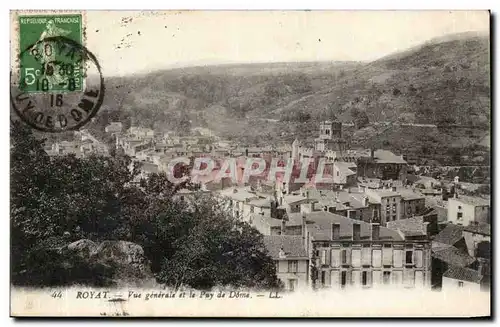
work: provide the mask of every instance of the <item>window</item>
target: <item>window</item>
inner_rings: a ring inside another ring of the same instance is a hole
[[[461,288],[463,288],[464,284],[462,281],[459,281],[458,283],[458,287]]]
[[[344,265],[348,264],[347,257],[347,250],[343,249],[341,252],[341,261],[342,265]]]
[[[342,271],[341,274],[341,286],[342,288],[346,286],[347,282],[347,273],[346,271]]]
[[[462,219],[463,215],[463,213],[459,212],[457,214],[457,219],[460,220]]]
[[[425,285],[424,274],[422,271],[415,271],[415,285],[421,287]]]
[[[351,281],[351,285],[359,285],[359,284],[361,280],[361,271],[357,270],[353,270],[352,272]]]
[[[321,265],[323,265],[327,264],[327,257],[326,259],[327,252],[326,250],[322,250],[320,251],[321,257]]]
[[[362,265],[365,266],[371,266],[371,249],[368,245],[368,247],[363,247],[361,255],[362,261]]]
[[[368,284],[368,273],[367,271],[363,271],[362,274],[362,285],[365,286]]]
[[[275,265],[276,273],[279,273],[279,261],[275,261]]]
[[[336,175],[339,176],[339,172],[338,170]]]
[[[321,284],[324,285],[326,284],[326,271],[321,271]]]
[[[376,251],[375,248],[372,252],[372,263],[373,267],[381,267],[382,262],[382,251],[378,249]]]
[[[340,265],[340,249],[332,249],[331,252],[331,266],[334,267],[339,267]]]
[[[387,271],[384,271],[383,274],[383,284],[387,285],[391,283],[390,282],[391,272]]]
[[[361,250],[359,249],[353,249],[352,252],[352,266],[355,267],[360,267],[361,265]]]
[[[330,277],[331,279],[331,285],[337,287],[340,285],[340,279],[339,281],[340,276],[340,272],[337,270],[332,270],[331,273]]]
[[[462,208],[459,204],[458,209],[459,210],[463,209]]]
[[[383,261],[383,265],[386,266],[391,266],[392,264],[392,249],[390,245],[390,243],[387,247],[387,245],[384,245],[382,255]]]
[[[401,268],[403,265],[403,250],[396,249],[393,251],[393,255],[394,267],[396,267]]]
[[[392,283],[395,285],[400,285],[402,283],[403,275],[403,271],[393,271],[392,274]]]
[[[288,261],[288,272],[291,273],[296,273],[298,270],[298,261],[296,260],[292,260]]]
[[[413,251],[406,251],[405,258],[405,264],[409,265],[413,264]]]
[[[414,270],[405,270],[404,282],[405,286],[410,287],[414,287],[415,285],[415,274]]]
[[[332,240],[336,240],[340,238],[340,225],[338,224],[332,224]]]
[[[254,206],[250,206],[250,213],[254,213]]]
[[[423,251],[421,250],[415,250],[415,265],[418,269],[419,268],[423,267]]]

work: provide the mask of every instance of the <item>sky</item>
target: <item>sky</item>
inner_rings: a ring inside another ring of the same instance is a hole
[[[431,39],[449,34],[473,31],[489,33],[489,16],[487,11],[294,11],[162,11],[158,12],[88,11],[86,15],[86,47],[97,56],[105,75],[116,76],[147,72],[173,67],[235,63],[309,61],[371,61],[392,53],[410,48]]]

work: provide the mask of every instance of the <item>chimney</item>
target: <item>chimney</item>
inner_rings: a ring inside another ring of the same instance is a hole
[[[371,239],[374,240],[379,240],[380,236],[380,225],[377,223],[372,223],[372,230]]]
[[[336,223],[333,223],[332,226],[332,240],[339,240],[340,238],[340,224]]]
[[[366,195],[363,199],[363,204],[365,207],[369,206],[369,199]]]
[[[352,234],[353,240],[360,240],[361,238],[361,225],[359,223],[355,223],[352,225],[353,231],[352,229]]]
[[[393,192],[396,192],[397,190],[395,186],[393,186],[392,189]]]
[[[371,156],[370,154],[372,160],[373,158],[374,160],[374,150],[372,147],[370,152]]]

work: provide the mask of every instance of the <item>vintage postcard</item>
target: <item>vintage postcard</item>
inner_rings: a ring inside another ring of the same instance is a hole
[[[10,152],[11,316],[175,317],[490,317],[491,201],[490,13],[486,11],[101,11],[11,11]]]

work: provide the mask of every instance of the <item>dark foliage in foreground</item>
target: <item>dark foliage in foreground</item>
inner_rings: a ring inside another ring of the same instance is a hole
[[[196,189],[189,181],[181,185],[174,185],[168,181],[165,174],[154,174],[136,184],[139,171],[128,157],[117,154],[108,157],[94,156],[82,159],[71,156],[48,157],[43,148],[43,141],[37,140],[28,129],[17,123],[11,123],[11,259],[12,281],[15,285],[36,286],[79,284],[102,286],[111,284],[114,272],[112,267],[99,264],[90,265],[64,251],[64,247],[71,242],[82,239],[89,239],[96,242],[107,240],[121,240],[133,242],[142,246],[158,282],[175,287],[185,285],[197,288],[208,288],[221,285],[262,288],[270,288],[278,285],[273,263],[263,246],[262,235],[248,225],[230,217],[212,196],[193,193],[191,197],[181,200],[177,193],[180,188]]]

